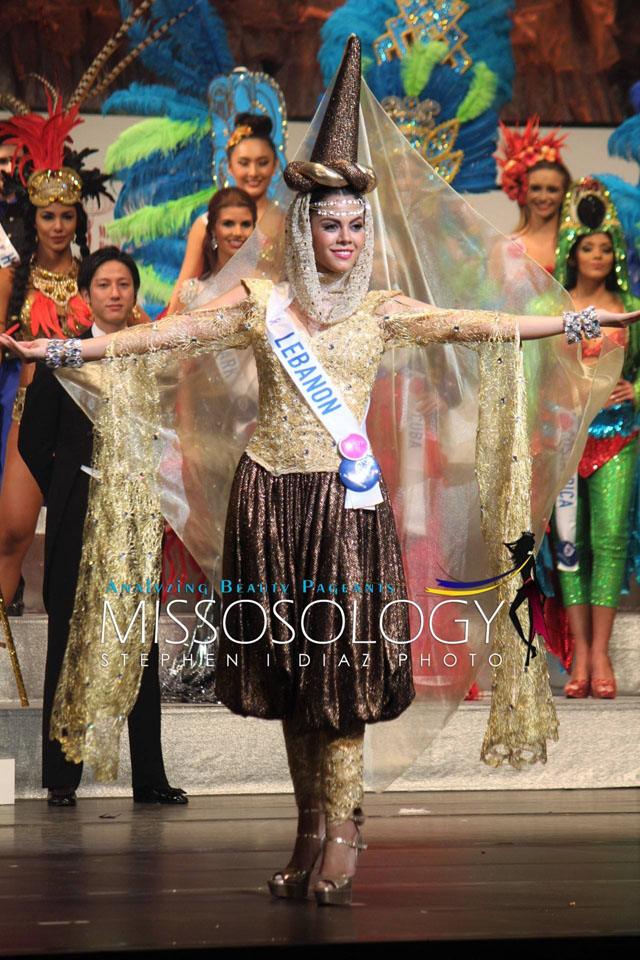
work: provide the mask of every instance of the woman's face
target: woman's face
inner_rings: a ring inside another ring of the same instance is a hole
[[[70,247],[75,234],[77,223],[77,212],[74,206],[67,205],[56,201],[48,206],[36,209],[35,223],[38,240],[38,249],[54,257],[63,253]]]
[[[558,170],[550,169],[540,169],[529,172],[527,185],[526,204],[529,212],[536,212],[540,218],[546,220],[558,215],[564,196],[564,180],[562,175]]]
[[[248,238],[254,229],[255,225],[251,212],[246,206],[227,206],[220,210],[214,225],[212,233],[217,243],[219,262],[223,265],[236,253]]]
[[[360,213],[353,215],[353,206],[344,202],[350,198],[336,196],[335,198],[327,197],[332,201],[332,208],[326,213],[311,211],[311,233],[317,268],[320,272],[347,273],[356,263],[364,244],[364,216]],[[331,215],[332,210],[345,215]]]
[[[233,148],[228,163],[228,168],[236,186],[244,190],[256,201],[266,193],[277,166],[276,157],[269,144],[263,140],[251,137],[243,140]]]
[[[614,251],[610,237],[605,232],[584,237],[579,240],[575,252],[575,265],[579,276],[597,282],[604,282],[613,268],[614,262]]]

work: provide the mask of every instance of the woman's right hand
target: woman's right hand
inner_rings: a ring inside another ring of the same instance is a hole
[[[4,347],[24,362],[29,363],[39,360],[44,360],[47,346],[50,341],[46,338],[41,338],[31,341],[17,341],[12,337],[6,334],[0,334],[0,348]]]

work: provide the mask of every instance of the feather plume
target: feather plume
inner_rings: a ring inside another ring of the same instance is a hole
[[[84,73],[69,100],[67,105],[70,107],[76,104],[80,105],[89,95],[91,88],[104,64],[117,47],[120,42],[138,20],[149,8],[155,0],[142,0],[138,7],[125,18],[121,26],[105,45]]]
[[[608,151],[611,156],[616,156],[628,160],[634,160],[640,164],[640,113],[625,120],[610,136],[608,142]]]
[[[180,237],[173,236],[169,237],[162,237],[136,247],[136,259],[144,264],[151,264],[162,277],[166,279],[172,278],[174,283],[178,276],[186,247],[186,236]]]
[[[516,6],[516,0],[485,0],[485,2],[471,3],[461,19],[462,29],[469,35],[464,45],[475,64],[483,60],[489,69],[498,76],[498,82],[495,101],[492,105],[495,110],[499,110],[512,99],[512,85],[515,70],[511,42],[511,33],[513,29],[512,13]]]
[[[210,133],[211,127],[210,123],[202,125],[197,122],[187,122],[173,121],[166,118],[150,118],[140,122],[122,133],[116,142],[111,145],[106,153],[105,169],[110,173],[118,169],[131,166],[139,160],[156,152],[165,155],[178,149],[194,139],[202,139]]]
[[[60,93],[45,77],[37,73],[31,72],[26,75],[27,78],[33,78],[41,82],[44,86],[53,104],[54,110],[57,106],[60,98]]]
[[[124,183],[119,195],[114,215],[117,219],[142,207],[164,203],[183,196],[186,187],[192,194],[211,186],[212,145],[209,137],[191,144],[187,144],[182,150],[166,156],[156,153],[123,170],[118,172],[118,177],[123,179]],[[178,173],[188,169],[190,173],[187,185]]]
[[[150,301],[160,304],[166,305],[170,299],[173,289],[174,282],[168,281],[161,278],[152,265],[139,265],[138,267],[141,281],[139,295],[145,302]]]
[[[26,116],[30,111],[28,105],[23,101],[12,95],[4,93],[0,93],[0,105],[6,105],[13,114],[15,116]]]
[[[375,61],[373,43],[386,30],[385,21],[398,15],[398,6],[396,0],[347,0],[344,4],[334,11],[321,28],[322,43],[318,56],[325,84],[328,84],[339,66],[347,39],[353,32],[359,36],[362,44],[362,55]]]
[[[205,102],[188,95],[177,93],[174,88],[163,85],[145,85],[135,82],[127,89],[114,92],[103,106],[103,114],[129,114],[133,115],[167,117],[174,120],[188,121],[197,119],[201,123],[210,122],[208,108]]]
[[[228,43],[224,23],[207,0],[198,0],[189,17],[182,21],[179,31],[174,31],[162,45],[157,45],[141,54],[142,63],[157,76],[166,78],[182,92],[200,97],[213,76],[232,71],[234,63]],[[157,0],[157,10],[163,19],[169,19],[183,8],[185,0]],[[141,24],[137,34],[137,43],[143,39]],[[126,9],[126,0],[121,0],[121,9]],[[180,69],[176,72],[176,63]]]
[[[199,212],[203,212],[216,189],[212,186],[196,193],[152,207],[144,207],[127,216],[115,221],[106,228],[110,237],[123,241],[129,241],[137,244],[159,237],[177,233],[189,226]]]
[[[489,109],[495,98],[498,86],[498,78],[494,72],[489,69],[485,63],[481,61],[474,65],[472,83],[464,99],[456,111],[456,118],[462,123],[466,123],[476,118]]]
[[[401,64],[401,75],[406,96],[419,96],[429,80],[434,67],[442,61],[449,51],[449,45],[443,41],[432,41],[425,45],[421,43],[415,44],[404,57]]]
[[[26,183],[24,175],[25,165],[30,164],[35,169],[59,169],[63,166],[65,144],[71,142],[70,130],[82,122],[76,106],[64,114],[60,101],[54,110],[48,98],[49,116],[44,117],[38,114],[31,113],[25,116],[16,117],[0,125],[0,135],[6,136],[6,142],[15,146],[14,163],[20,149],[25,151],[18,161],[18,169],[22,182]]]
[[[127,66],[136,59],[145,48],[149,46],[166,33],[180,20],[192,11],[195,5],[193,4],[185,10],[182,11],[168,21],[157,28],[126,56],[109,72],[91,92],[91,97],[97,97],[108,88],[111,84]],[[86,99],[89,94],[86,91],[82,99]]]

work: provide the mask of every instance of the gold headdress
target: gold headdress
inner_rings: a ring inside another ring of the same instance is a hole
[[[357,163],[360,94],[361,80],[361,40],[353,34],[348,41],[331,96],[309,161],[293,161],[288,164],[284,172],[284,179],[290,188],[300,193],[309,193],[318,186],[337,187],[353,186],[358,192],[366,193],[376,188],[377,180],[373,168]]]

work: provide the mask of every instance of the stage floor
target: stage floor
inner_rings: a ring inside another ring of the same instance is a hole
[[[638,792],[630,789],[599,790],[487,791],[366,795],[364,837],[370,848],[362,854],[352,908],[317,908],[312,898],[304,903],[271,900],[266,879],[286,862],[295,827],[295,811],[290,795],[192,797],[188,807],[136,806],[127,798],[79,799],[76,809],[49,809],[43,800],[28,800],[0,808],[0,955],[17,955],[142,950],[330,944],[351,944],[375,941],[435,941],[433,948],[450,940],[635,936],[639,930],[640,886]]]

